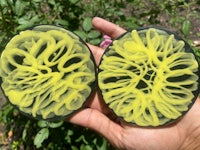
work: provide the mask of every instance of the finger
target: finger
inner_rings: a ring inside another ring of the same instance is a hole
[[[113,39],[116,38],[122,34],[126,32],[127,31],[117,25],[113,23],[110,22],[98,17],[94,17],[92,21],[93,26],[98,30],[104,34],[109,36]]]
[[[96,65],[98,66],[102,56],[104,52],[104,50],[103,49],[93,45],[89,44],[87,44],[88,46],[91,50],[95,59]]]
[[[104,113],[104,110],[105,104],[104,104],[102,99],[101,96],[100,96],[98,91],[96,91],[88,102],[87,102],[85,107],[89,107],[93,109],[95,109],[103,113]]]
[[[103,114],[97,110],[89,108],[88,108],[79,112],[75,115],[71,117],[69,121],[72,123],[85,127],[89,128],[93,130],[94,130],[102,135],[106,138],[114,145],[119,141],[121,141],[122,137],[123,128],[119,125],[115,123],[108,118]]]
[[[86,104],[86,108],[88,106],[93,109],[95,109],[109,117],[111,119],[116,121],[116,117],[112,112],[107,106],[103,100],[102,97],[98,91],[96,91],[91,100],[87,102],[89,103]]]

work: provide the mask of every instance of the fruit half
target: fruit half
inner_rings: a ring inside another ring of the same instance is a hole
[[[106,50],[101,60],[98,70],[98,83],[103,98],[105,102],[112,111],[124,121],[127,123],[134,124],[140,126],[150,126],[154,127],[169,124],[180,118],[188,111],[196,99],[199,93],[199,67],[197,59],[191,47],[182,39],[175,34],[165,29],[147,27],[127,32],[115,40],[113,42]]]
[[[71,32],[60,27],[48,25],[39,25],[21,32],[13,37],[7,44],[1,55],[0,61],[0,65],[1,87],[8,100],[22,112],[27,115],[35,118],[54,121],[69,116],[78,110],[83,107],[83,106],[90,96],[95,86],[96,70],[94,59],[88,47],[78,36]]]

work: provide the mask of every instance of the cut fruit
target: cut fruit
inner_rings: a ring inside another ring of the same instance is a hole
[[[27,115],[35,118],[54,121],[69,116],[84,106],[85,102],[88,100],[94,89],[96,78],[96,68],[92,54],[87,46],[78,36],[71,32],[60,27],[48,25],[41,25],[21,32],[13,37],[8,43],[1,55],[0,64],[1,87],[8,100],[22,112]]]
[[[175,34],[164,29],[160,29],[149,27],[127,32],[115,40],[113,42],[106,50],[101,60],[98,70],[98,82],[100,91],[105,102],[112,111],[124,121],[127,123],[134,124],[140,126],[155,126],[153,127],[164,125],[171,123],[180,118],[188,111],[196,99],[199,93],[199,67],[196,56],[195,56],[193,51],[186,42]]]

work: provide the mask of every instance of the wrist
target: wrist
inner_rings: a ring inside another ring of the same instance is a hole
[[[188,135],[185,140],[184,139],[182,146],[181,144],[180,150],[196,150],[200,148],[200,127],[199,127],[193,131],[192,134]]]
[[[200,114],[200,98],[198,98],[195,103],[191,109],[186,115],[186,117],[184,117],[182,121],[183,121],[181,129],[182,128],[184,131],[184,139],[179,149],[180,150],[195,150],[199,149],[200,145],[200,122],[199,118]]]
[[[197,137],[193,137],[189,139],[189,138],[186,139],[180,149],[181,150],[195,150],[199,149],[200,145],[200,134],[196,136],[199,136]]]

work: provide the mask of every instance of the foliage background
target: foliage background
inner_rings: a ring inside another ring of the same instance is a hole
[[[2,51],[10,37],[18,32],[34,25],[43,24],[49,24],[58,25],[75,32],[84,40],[92,44],[97,45],[103,40],[101,33],[94,30],[91,23],[91,19],[95,16],[99,16],[115,23],[127,29],[131,29],[151,25],[161,26],[169,29],[177,33],[188,41],[194,49],[196,53],[200,58],[200,5],[200,1],[196,0],[130,0],[77,0],[0,0],[0,49]],[[0,95],[0,150],[9,149],[17,150],[18,149],[45,149],[55,149],[60,150],[64,149],[81,150],[106,150],[115,149],[104,138],[92,131],[63,121],[57,122],[38,121],[27,118],[22,115],[7,102],[6,102],[1,92]]]

